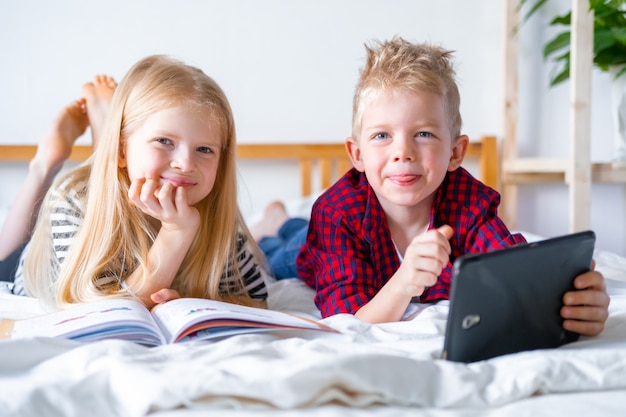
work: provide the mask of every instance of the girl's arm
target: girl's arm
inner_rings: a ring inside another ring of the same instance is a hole
[[[159,189],[158,181],[147,179],[133,181],[129,190],[129,197],[144,213],[160,221],[161,226],[153,245],[149,251],[146,270],[147,276],[143,276],[143,270],[135,270],[126,280],[127,284],[134,289],[135,293],[148,308],[152,308],[155,304],[151,296],[163,289],[170,287],[192,243],[200,221],[199,212],[193,207],[188,205],[186,193],[183,187],[175,187],[170,183],[166,183]]]
[[[57,174],[61,169],[65,161],[70,156],[74,141],[84,133],[89,123],[85,109],[85,100],[81,99],[73,102],[63,108],[50,127],[48,132],[38,146],[37,153],[30,163],[26,179],[15,201],[9,211],[0,234],[0,262],[16,250],[29,239],[35,223],[42,200]]]
[[[38,164],[38,161],[34,160],[30,163],[27,176],[18,194],[16,199],[10,208],[0,233],[0,261],[4,260],[12,253],[25,243],[29,239],[34,226],[41,203],[45,195],[60,167],[53,169],[48,169],[42,164]]]

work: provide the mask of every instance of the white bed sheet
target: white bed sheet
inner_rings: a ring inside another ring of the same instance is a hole
[[[605,275],[611,296],[610,315],[605,331],[598,337],[586,338],[558,349],[525,352],[467,365],[440,360],[448,308],[447,301],[431,306],[415,305],[408,321],[371,326],[345,314],[325,319],[325,323],[341,331],[339,335],[310,332],[242,335],[217,342],[201,342],[151,348],[120,341],[81,344],[65,340],[37,339],[0,342],[0,415],[23,416],[140,416],[152,414],[160,416],[190,416],[216,412],[225,416],[272,415],[335,416],[421,415],[444,416],[521,415],[578,415],[610,416],[626,412],[626,259],[610,253],[596,253],[597,266]],[[271,308],[318,317],[312,301],[313,291],[295,279],[272,283],[269,302]],[[38,311],[35,300],[3,294],[0,298],[0,317],[25,317]]]

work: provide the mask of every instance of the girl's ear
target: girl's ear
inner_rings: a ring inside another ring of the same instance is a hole
[[[460,167],[463,161],[468,149],[469,137],[466,135],[462,135],[457,137],[453,145],[451,155],[448,166],[448,171],[453,171]]]
[[[124,145],[120,142],[118,153],[118,167],[121,168],[126,168],[127,166],[125,154],[125,149]]]
[[[345,144],[347,152],[351,160],[353,166],[360,172],[364,172],[364,166],[362,161],[360,148],[359,148],[357,139],[349,136],[346,140]]]

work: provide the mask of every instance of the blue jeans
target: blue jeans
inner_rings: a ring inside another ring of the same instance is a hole
[[[301,247],[305,244],[308,228],[308,220],[300,218],[290,218],[280,228],[277,236],[265,237],[261,238],[258,244],[260,248],[266,256],[271,271],[277,279],[292,278],[297,277],[296,263],[296,259]]]
[[[22,252],[26,245],[22,245],[21,247],[16,250],[4,260],[0,262],[0,281],[4,281],[13,282],[14,280],[16,271],[17,271]]]

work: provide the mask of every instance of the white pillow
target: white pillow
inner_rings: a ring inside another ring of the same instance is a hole
[[[9,210],[9,206],[0,206],[0,228],[2,224],[3,225]]]
[[[323,192],[320,192],[306,197],[284,201],[287,212],[290,217],[298,217],[307,219],[310,219],[310,215],[312,206],[316,200]],[[251,226],[259,222],[263,216],[263,210],[252,214],[245,219],[247,225]]]

